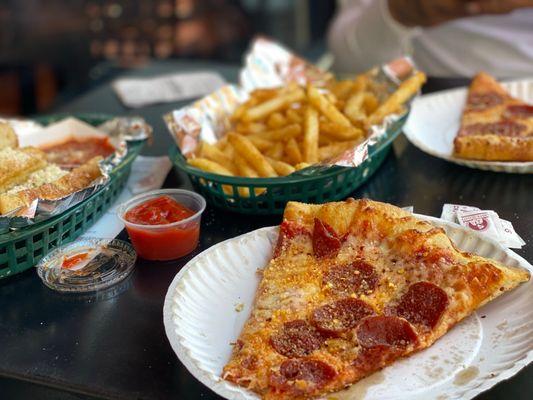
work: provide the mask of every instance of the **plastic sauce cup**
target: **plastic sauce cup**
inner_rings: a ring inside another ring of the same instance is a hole
[[[161,189],[139,195],[120,205],[118,209],[118,216],[124,223],[132,243],[139,256],[148,260],[170,260],[182,257],[190,253],[197,247],[199,240],[201,215],[205,209],[206,205],[205,199],[197,193],[181,189]],[[128,211],[142,203],[161,196],[167,196],[195,212],[192,216],[176,222],[159,225],[149,225],[133,223],[125,219],[125,215]]]

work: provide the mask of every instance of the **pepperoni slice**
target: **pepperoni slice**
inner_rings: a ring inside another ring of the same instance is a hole
[[[287,357],[300,357],[305,356],[317,349],[320,348],[325,339],[316,329],[304,320],[294,320],[284,324],[281,330],[270,338],[271,344],[277,352]]]
[[[323,280],[323,284],[338,294],[344,294],[348,295],[355,294],[362,294],[375,289],[379,280],[378,276],[373,266],[361,260],[357,260],[348,264],[333,266],[324,274]]]
[[[287,246],[289,241],[300,235],[310,235],[306,228],[293,222],[289,221],[283,221],[280,227],[278,239],[277,243],[275,248],[273,258],[278,257],[286,246]]]
[[[504,113],[504,117],[507,118],[532,118],[533,116],[533,105],[512,105],[507,107],[506,111]]]
[[[503,102],[503,97],[499,94],[495,92],[488,92],[484,93],[472,93],[468,96],[467,103],[467,108],[471,111],[482,111],[495,106]]]
[[[406,293],[402,297],[399,302],[393,310],[395,314],[406,319],[413,324],[419,324],[431,328],[435,326],[444,312],[449,302],[448,297],[445,291],[433,283],[422,281],[411,285]]]
[[[410,324],[406,321],[396,316],[375,316],[369,317],[362,320],[357,329],[357,338],[361,346],[368,348],[372,348],[378,346],[383,346],[397,348],[405,348],[412,344],[417,343],[417,335]]]
[[[279,373],[270,377],[270,385],[280,391],[290,391],[302,393],[309,392],[323,386],[333,379],[336,375],[335,369],[330,365],[318,360],[308,359],[291,359],[283,362],[280,367]],[[293,385],[298,381],[298,385]]]
[[[360,370],[367,372],[374,371],[387,365],[391,361],[402,355],[402,349],[381,345],[377,345],[373,347],[363,347],[359,352],[357,358],[353,361],[352,366]]]
[[[515,136],[519,136],[528,129],[524,124],[522,124],[510,121],[499,121],[501,122],[485,123],[478,123],[467,126],[461,129],[460,135],[464,136],[473,135],[481,135],[492,134],[500,136],[507,136],[511,137]]]
[[[337,234],[331,226],[324,222],[316,218],[315,218],[314,222],[313,241],[313,247],[314,253],[317,258],[321,258],[329,256],[333,256],[337,254],[341,246],[341,240]]]
[[[354,328],[361,319],[375,314],[373,308],[365,302],[361,300],[352,298],[345,298],[320,307],[314,310],[311,315],[311,323],[320,330],[326,333],[331,334],[341,333]]]

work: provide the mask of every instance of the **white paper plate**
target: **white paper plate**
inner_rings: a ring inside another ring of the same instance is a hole
[[[172,347],[180,360],[195,377],[218,394],[229,399],[258,399],[257,395],[221,379],[220,374],[230,356],[232,347],[250,313],[259,279],[256,270],[265,266],[269,260],[278,235],[277,226],[260,229],[215,245],[194,258],[177,274],[170,286],[165,299],[163,314],[166,333]],[[431,347],[397,362],[334,396],[340,399],[469,399],[515,374],[533,360],[533,284],[531,280],[513,291],[500,297],[461,322]],[[460,249],[489,257],[512,266],[520,266],[533,272],[533,267],[525,260],[513,252],[456,224],[430,217],[419,216],[445,228],[448,234]],[[238,313],[239,305],[244,308]]]
[[[453,141],[459,129],[461,117],[467,94],[467,88],[462,88],[443,91],[418,97],[413,103],[410,116],[404,128],[404,133],[411,143],[423,151],[434,156],[468,167],[499,172],[520,173],[533,173],[533,162],[512,162],[480,161],[461,159],[452,156],[453,148]],[[529,103],[533,103],[533,79],[508,82],[503,84],[510,94]]]

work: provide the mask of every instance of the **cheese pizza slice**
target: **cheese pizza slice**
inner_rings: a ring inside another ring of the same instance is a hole
[[[392,205],[366,200],[349,200],[342,202],[313,205],[291,202],[287,205],[272,260],[263,271],[252,312],[239,337],[230,360],[223,370],[223,378],[253,391],[267,399],[304,399],[339,390],[392,363],[398,359],[430,346],[458,322],[489,301],[530,278],[527,271],[502,265],[495,261],[459,251],[441,228],[437,228]]]
[[[461,122],[461,127],[454,141],[454,156],[461,158],[492,161],[533,161],[533,106],[511,96],[506,91],[494,78],[483,72],[476,75],[470,86]]]

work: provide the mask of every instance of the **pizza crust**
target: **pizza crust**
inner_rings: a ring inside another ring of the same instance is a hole
[[[459,136],[454,139],[454,156],[461,158],[486,161],[533,161],[533,142],[532,138],[527,138],[505,137],[494,135],[477,135],[473,136]]]

